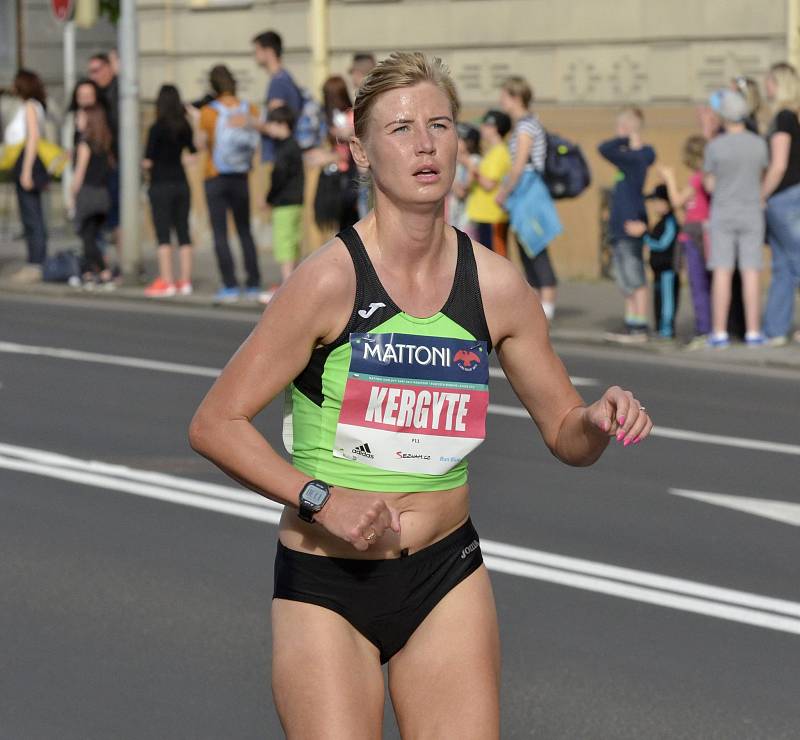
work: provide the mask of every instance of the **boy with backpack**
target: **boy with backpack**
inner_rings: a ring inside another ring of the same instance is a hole
[[[261,282],[256,250],[250,226],[250,198],[248,177],[260,136],[252,125],[258,113],[254,107],[236,97],[236,80],[226,65],[217,65],[210,71],[210,84],[216,99],[201,108],[199,119],[199,145],[207,150],[205,173],[205,189],[217,260],[223,284],[215,296],[216,301],[221,303],[236,302],[241,297],[228,239],[228,211],[232,213],[242,250],[247,277],[244,295],[249,300],[259,300]]]

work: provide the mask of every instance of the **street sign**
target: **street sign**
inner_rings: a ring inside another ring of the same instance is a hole
[[[73,11],[74,0],[51,0],[51,7],[54,17],[59,21],[67,21],[71,19]]]

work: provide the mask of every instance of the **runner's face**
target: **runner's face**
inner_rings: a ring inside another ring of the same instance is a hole
[[[447,195],[453,182],[458,142],[450,101],[447,95],[432,83],[421,83],[412,87],[396,89],[385,93],[378,99],[371,111],[367,138],[365,146],[374,183],[379,190],[395,201],[416,204],[438,203]]]

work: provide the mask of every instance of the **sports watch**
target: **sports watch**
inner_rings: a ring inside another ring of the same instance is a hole
[[[299,505],[298,516],[303,520],[310,523],[314,523],[314,515],[318,513],[327,502],[330,496],[329,486],[325,483],[319,480],[312,480],[307,483],[301,491],[299,495]]]

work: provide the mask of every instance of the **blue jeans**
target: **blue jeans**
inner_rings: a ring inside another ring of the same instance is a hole
[[[800,285],[800,183],[787,189],[771,197],[767,204],[768,241],[772,252],[772,275],[764,317],[763,330],[767,337],[785,336],[790,331],[794,314],[795,293]]]
[[[47,233],[42,204],[42,193],[36,190],[25,191],[18,182],[16,188],[20,217],[24,228],[27,251],[27,263],[40,265],[45,261],[47,250]]]

